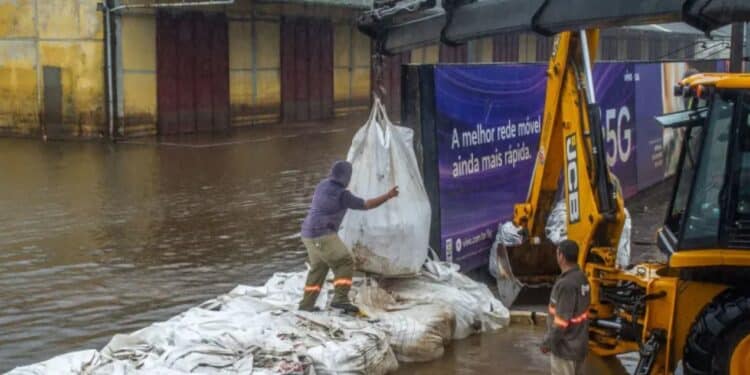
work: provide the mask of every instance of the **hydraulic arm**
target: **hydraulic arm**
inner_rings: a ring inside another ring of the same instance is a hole
[[[742,22],[750,19],[750,2],[742,0],[517,0],[399,0],[393,1],[375,1],[376,7],[362,14],[359,19],[359,29],[375,40],[383,53],[394,53],[438,42],[453,44],[509,32],[530,31],[548,35],[564,31],[655,23],[684,22],[706,32],[733,22]]]
[[[591,68],[598,41],[598,28],[653,23],[682,21],[707,32],[725,24],[750,20],[750,0],[424,0],[376,1],[376,7],[360,16],[359,28],[373,39],[378,53],[394,53],[438,42],[453,44],[507,32],[530,31],[548,35],[557,34],[547,72],[547,90],[539,148],[527,200],[514,207],[514,224],[522,230],[525,240],[513,247],[498,249],[501,279],[498,284],[500,295],[514,299],[520,284],[513,274],[511,264],[533,265],[537,274],[519,274],[518,279],[532,281],[540,272],[550,273],[549,263],[554,261],[554,246],[544,238],[545,225],[554,203],[563,193],[566,206],[567,237],[577,242],[580,249],[578,262],[591,284],[589,347],[595,355],[609,356],[627,352],[639,352],[641,358],[636,370],[638,375],[672,373],[685,353],[689,374],[724,373],[728,365],[732,368],[731,375],[748,373],[743,369],[750,368],[750,296],[745,283],[716,281],[711,266],[727,266],[728,274],[746,274],[749,256],[721,249],[700,249],[692,254],[674,251],[669,264],[639,264],[626,271],[615,266],[617,248],[626,215],[617,178],[609,170],[603,148],[601,114],[593,84]],[[731,224],[734,231],[747,237],[744,205],[729,204],[743,220],[727,221],[728,215],[717,223]],[[717,113],[729,112],[738,99],[729,94],[714,98]],[[727,78],[723,84],[727,90],[748,90],[750,82],[743,76]],[[688,216],[696,228],[708,222],[702,215]],[[686,163],[686,148],[695,141],[686,137],[680,163]],[[706,212],[716,202],[694,206]],[[721,201],[731,197],[722,189],[716,198]],[[715,346],[723,350],[715,355],[706,350]],[[716,137],[716,145],[732,137]],[[684,217],[684,210],[675,212],[671,217]],[[725,352],[734,346],[731,362]],[[695,84],[700,99],[703,85]],[[713,231],[708,238],[724,238]],[[689,153],[689,160],[692,164],[696,154]],[[708,76],[704,85],[714,82]],[[716,165],[726,165],[721,159]]]

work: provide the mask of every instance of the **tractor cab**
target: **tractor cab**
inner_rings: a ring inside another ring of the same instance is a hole
[[[675,184],[664,225],[658,235],[658,248],[670,257],[670,266],[674,268],[709,267],[729,267],[750,265],[750,252],[745,250],[750,249],[750,74],[698,74],[686,78],[674,90],[685,99],[688,110],[657,117],[662,126],[673,128],[682,138],[680,155],[675,178]]]

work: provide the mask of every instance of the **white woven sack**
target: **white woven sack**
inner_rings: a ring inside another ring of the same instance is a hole
[[[393,125],[388,118],[385,109],[377,97],[368,120],[355,135],[346,160],[352,163],[353,171],[349,188],[352,193],[365,199],[372,198],[384,193],[394,186],[399,186],[400,195],[375,209],[367,211],[348,210],[341,226],[340,235],[353,254],[356,269],[366,272],[386,276],[402,276],[417,274],[427,258],[431,212],[429,203],[412,145],[413,131],[407,128]]]

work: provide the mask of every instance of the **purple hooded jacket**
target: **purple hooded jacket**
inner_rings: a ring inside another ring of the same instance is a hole
[[[352,166],[348,161],[336,161],[333,166],[329,176],[317,185],[312,200],[311,207],[302,225],[301,234],[302,238],[315,238],[335,233],[337,232],[347,209],[365,210],[365,201],[349,192],[346,188],[351,178]]]

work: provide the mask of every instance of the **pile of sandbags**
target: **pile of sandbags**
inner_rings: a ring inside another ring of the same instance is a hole
[[[388,334],[390,344],[399,360],[405,362],[422,362],[439,358],[451,340],[464,338],[475,333],[498,329],[506,325],[509,320],[509,311],[494,296],[486,285],[476,282],[460,272],[457,265],[444,262],[427,261],[418,275],[408,278],[354,278],[351,298],[370,318],[370,324]],[[267,303],[286,309],[294,309],[301,298],[305,280],[305,272],[293,273],[277,273],[262,287],[239,286],[234,292],[256,297]],[[332,295],[332,287],[330,281],[324,285],[316,306],[324,310]]]
[[[239,288],[240,293],[234,291],[179,315],[165,322],[160,322],[128,335],[117,335],[103,350],[72,353],[39,364],[13,370],[12,375],[64,373],[75,374],[174,374],[200,373],[233,374],[306,374],[351,373],[383,374],[396,369],[398,365],[385,333],[362,321],[352,318],[346,319],[336,316],[284,310],[241,292],[244,288]]]
[[[116,335],[102,351],[91,350],[66,354],[38,364],[15,369],[9,374],[176,374],[199,373],[234,374],[304,374],[349,373],[383,374],[398,368],[397,360],[408,362],[428,361],[440,357],[451,340],[465,337],[473,333],[500,328],[509,322],[509,312],[492,294],[485,285],[475,282],[459,272],[456,266],[442,262],[428,261],[417,277],[398,279],[355,278],[350,296],[367,314],[368,318],[358,318],[325,309],[332,294],[331,282],[327,282],[318,300],[318,306],[326,311],[311,313],[296,310],[305,283],[305,272],[277,273],[262,286],[256,287],[240,285],[228,293],[206,302],[164,322],[159,322],[127,335]]]

